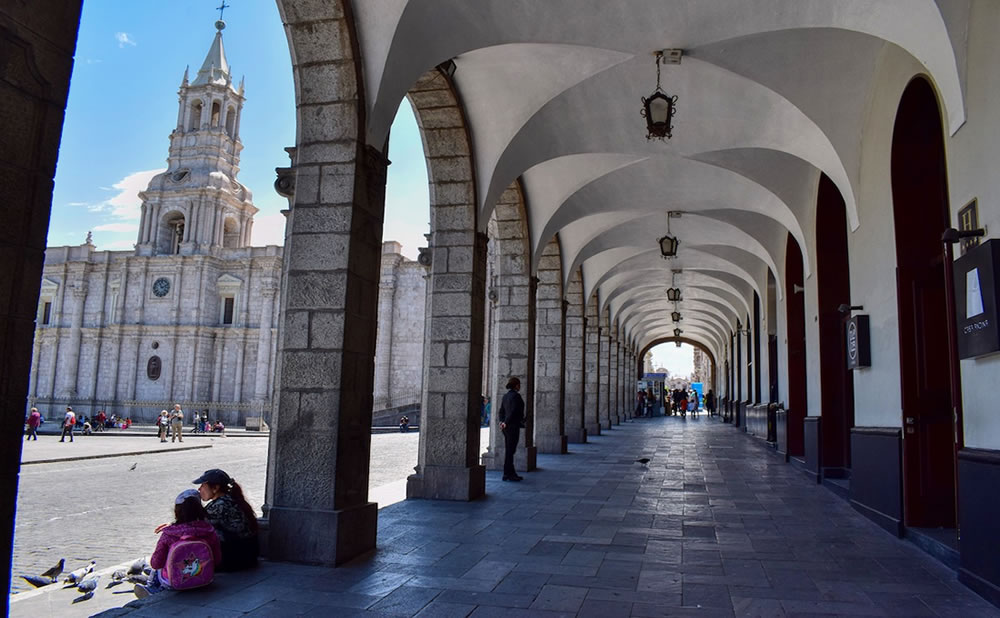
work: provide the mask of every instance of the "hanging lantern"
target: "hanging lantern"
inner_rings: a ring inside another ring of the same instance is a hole
[[[675,287],[671,287],[666,291],[667,297],[669,301],[678,302],[682,300],[681,295],[681,290]]]
[[[676,256],[679,244],[679,240],[675,237],[668,234],[667,236],[661,237],[658,241],[660,247],[661,255],[664,259],[670,258]]]
[[[656,139],[663,140],[672,138],[672,122],[676,108],[677,96],[670,96],[662,90],[660,82],[660,65],[664,54],[659,50],[656,54],[656,72],[657,78],[655,91],[648,97],[642,97],[643,108],[640,113],[646,120],[648,140]]]
[[[675,337],[680,337],[683,331],[679,328],[675,328],[673,332]]]
[[[672,321],[676,323],[682,320],[680,312],[676,311],[675,311],[671,313],[671,315]]]

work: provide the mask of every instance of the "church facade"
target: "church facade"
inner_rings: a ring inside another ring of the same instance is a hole
[[[28,407],[37,406],[46,417],[58,417],[67,404],[83,415],[91,416],[101,409],[140,422],[153,420],[158,412],[180,402],[185,411],[208,410],[209,417],[231,425],[243,425],[248,417],[270,418],[274,387],[283,249],[279,246],[250,246],[255,208],[251,191],[237,179],[241,150],[240,119],[245,99],[243,82],[234,86],[219,29],[198,74],[191,81],[186,71],[180,88],[177,124],[171,134],[167,169],[153,177],[143,193],[139,229],[134,251],[101,251],[88,239],[79,246],[47,247],[40,292],[30,376]],[[419,403],[421,375],[426,268],[402,256],[400,244],[388,241],[384,246],[384,275],[379,317],[385,337],[379,338],[380,393],[376,393],[376,410]]]

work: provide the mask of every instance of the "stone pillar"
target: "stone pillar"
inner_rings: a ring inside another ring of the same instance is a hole
[[[599,335],[600,343],[599,351],[600,355],[599,376],[599,415],[602,430],[607,430],[611,428],[611,422],[610,411],[611,407],[610,400],[610,333],[606,317],[602,317]]]
[[[308,66],[295,66],[297,80],[320,79],[319,75],[334,75],[343,88],[302,91],[298,103],[300,119],[294,179],[294,205],[288,217],[284,252],[276,410],[270,434],[268,476],[266,492],[267,556],[272,559],[331,565],[341,564],[376,547],[377,505],[368,499],[378,275],[380,262],[387,160],[379,151],[358,141],[363,132],[358,125],[361,102],[354,97],[356,76],[354,62],[309,59]],[[348,21],[330,5],[315,6],[320,15],[295,14],[303,23],[285,24],[293,44],[298,52],[315,48],[315,31],[350,32]],[[344,56],[351,54],[350,37],[339,38]],[[348,99],[337,101],[328,100],[342,94]]]
[[[261,315],[258,333],[258,341],[256,358],[257,362],[254,384],[254,401],[263,402],[271,398],[268,391],[269,373],[271,362],[272,331],[274,299],[277,292],[277,288],[273,280],[267,279],[261,283],[260,292],[262,303]]]
[[[535,436],[539,452],[561,454],[567,453],[567,437],[565,433],[563,377],[563,364],[565,352],[565,307],[562,299],[561,268],[558,242],[554,239],[546,245],[539,263],[536,320]]]
[[[425,342],[427,350],[420,424],[420,440],[416,473],[407,478],[407,497],[458,500],[472,500],[485,495],[485,467],[478,462],[485,303],[486,235],[474,232],[474,189],[469,181],[464,187],[467,200],[462,206],[432,206],[431,275],[429,281],[427,310],[429,327]]]
[[[59,396],[71,399],[77,397],[77,386],[79,362],[81,350],[82,326],[83,316],[88,286],[84,279],[85,273],[77,273],[74,277],[79,279],[72,284],[73,308],[69,338],[66,344],[65,364],[58,374],[62,383],[59,389]]]
[[[498,234],[496,240],[496,286],[494,359],[495,357],[490,427],[490,444],[482,459],[484,465],[491,470],[503,470],[504,441],[498,425],[499,412],[503,397],[507,392],[505,386],[509,377],[518,376],[522,384],[521,394],[525,401],[527,422],[515,455],[516,470],[532,471],[536,466],[537,449],[534,445],[533,421],[535,346],[535,310],[537,281],[528,274],[530,259],[528,253],[527,236],[518,188],[515,184],[502,195],[494,214],[497,222]]]
[[[80,0],[41,0],[32,3],[8,2],[0,4],[0,79],[3,91],[0,130],[4,144],[0,151],[0,201],[3,205],[3,224],[0,228],[0,351],[0,416],[3,429],[0,433],[0,579],[6,589],[10,582],[12,548],[25,401],[27,397],[36,312],[43,269],[54,176],[79,22]],[[0,594],[0,615],[7,615],[9,596]]]
[[[397,278],[397,268],[402,260],[399,243],[385,242],[382,247],[381,266],[378,294],[378,323],[375,359],[375,384],[373,410],[382,410],[390,407],[391,391],[393,319]]]
[[[584,389],[584,423],[587,436],[599,436],[601,432],[600,405],[600,368],[601,364],[600,339],[596,301],[592,299],[587,305],[584,323],[585,340],[584,349],[585,382]]]
[[[609,422],[617,425],[621,423],[620,409],[621,403],[620,355],[619,335],[617,326],[613,326],[609,332]]]
[[[563,374],[564,382],[564,403],[565,431],[569,443],[585,443],[587,439],[586,421],[584,409],[585,399],[585,374],[586,340],[582,280],[579,268],[571,275],[567,290],[565,329],[565,362]]]

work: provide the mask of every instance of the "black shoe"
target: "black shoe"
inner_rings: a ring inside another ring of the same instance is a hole
[[[512,477],[507,476],[503,476],[501,480],[506,481],[517,482],[523,480],[523,477],[516,475]]]

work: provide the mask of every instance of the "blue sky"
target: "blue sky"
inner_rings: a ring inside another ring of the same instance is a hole
[[[219,0],[172,0],[168,2],[125,2],[106,0],[85,1],[55,183],[48,245],[81,244],[90,229],[98,249],[130,250],[136,238],[141,203],[135,193],[145,188],[151,176],[165,168],[169,134],[177,122],[177,93],[186,65],[195,75],[214,36]],[[242,155],[239,179],[251,189],[258,212],[253,232],[253,245],[282,244],[284,219],[279,212],[288,203],[273,191],[274,168],[289,164],[283,148],[295,144],[294,92],[287,44],[274,0],[230,0],[225,16],[224,46],[236,80],[245,75],[247,100],[241,122]],[[419,134],[408,103],[392,128],[384,239],[402,242],[405,254],[414,259],[427,231],[428,207],[426,171]]]

